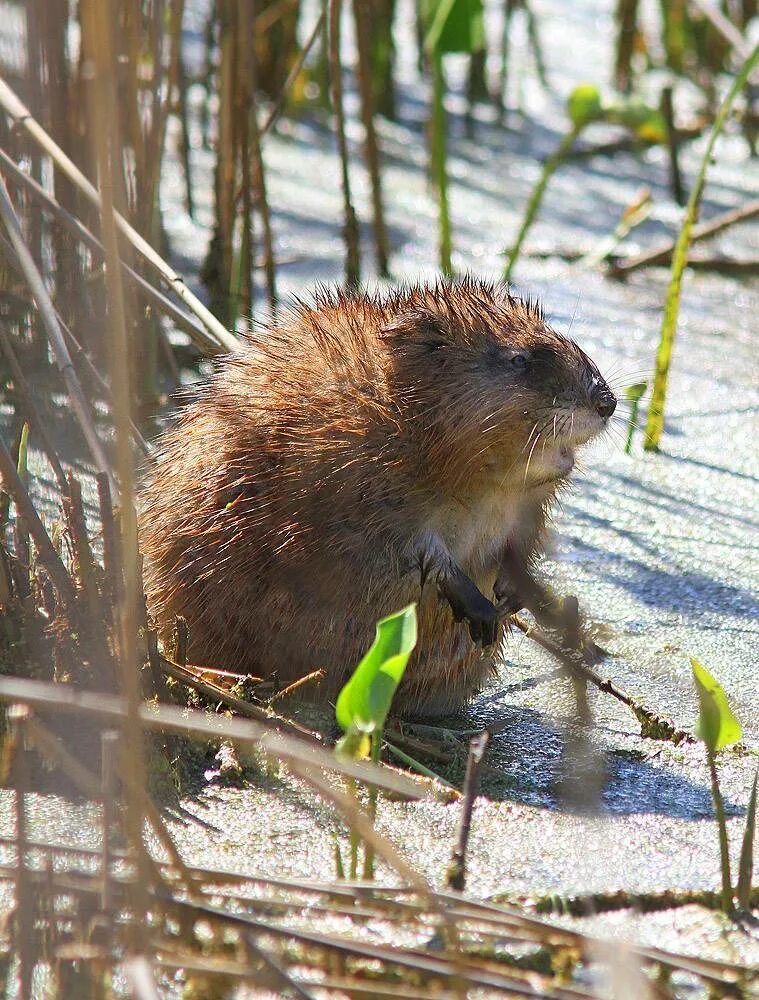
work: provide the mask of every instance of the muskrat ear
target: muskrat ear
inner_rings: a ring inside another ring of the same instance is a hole
[[[451,332],[443,316],[424,309],[418,308],[400,314],[381,329],[380,338],[394,347],[400,348],[413,344],[425,347],[432,351],[437,350],[451,343]]]

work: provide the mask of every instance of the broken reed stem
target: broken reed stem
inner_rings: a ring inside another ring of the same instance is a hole
[[[124,773],[128,776],[125,798],[125,830],[137,871],[132,896],[131,948],[137,953],[144,953],[147,906],[146,881],[147,873],[146,850],[142,839],[143,803],[138,790],[146,785],[143,735],[139,717],[141,698],[139,679],[141,666],[137,635],[142,586],[139,575],[137,530],[134,489],[134,462],[130,439],[131,394],[125,298],[122,284],[115,209],[113,202],[114,187],[113,164],[121,161],[122,152],[116,129],[117,113],[112,45],[113,8],[111,0],[87,0],[82,9],[84,53],[89,73],[90,120],[94,136],[101,189],[99,198],[101,229],[106,256],[106,277],[109,307],[107,348],[110,363],[117,464],[121,486],[120,517],[124,586],[120,610],[119,647],[122,689],[126,700],[126,723],[122,744]]]
[[[446,873],[446,882],[449,888],[458,891],[464,891],[466,880],[466,857],[474,804],[479,788],[480,766],[482,762],[489,738],[489,734],[487,729],[470,740],[463,791],[462,807],[457,836],[457,842]]]
[[[123,579],[120,554],[119,535],[115,521],[109,484],[106,477],[97,475],[97,485],[103,554],[104,581],[103,590],[103,597],[111,612],[119,606],[122,597]]]
[[[98,386],[103,395],[105,401],[113,414],[113,394],[110,386],[91,360],[85,350],[68,327],[59,316],[59,322],[64,334],[68,340],[76,357],[82,362]],[[151,455],[153,450],[129,416],[129,426],[134,442],[143,454],[147,456]],[[111,481],[109,476],[109,490]],[[117,500],[119,494],[115,492]]]
[[[694,226],[690,235],[690,242],[694,243],[711,237],[733,225],[748,221],[759,214],[759,199],[753,199],[744,205],[720,214],[709,220]],[[642,267],[671,263],[671,258],[676,244],[676,240],[670,240],[638,255],[616,262],[610,269],[611,276],[622,277]]]
[[[577,676],[591,683],[603,692],[610,695],[629,707],[641,724],[642,734],[655,739],[665,739],[676,744],[683,742],[693,742],[692,735],[675,727],[672,723],[640,704],[630,695],[612,683],[611,679],[605,679],[579,658],[588,657],[586,652],[574,656],[566,649],[554,642],[539,629],[532,626],[518,615],[513,615],[510,619],[521,631],[557,659],[571,676]]]
[[[351,288],[357,287],[360,281],[360,260],[358,223],[351,196],[348,152],[345,128],[345,118],[343,101],[342,70],[340,59],[340,20],[343,0],[323,0],[328,4],[329,18],[329,46],[331,102],[335,119],[336,135],[341,168],[341,181],[344,205],[344,216],[343,235],[346,249],[345,278],[346,285]]]
[[[268,722],[277,727],[296,736],[316,739],[311,732],[292,721],[261,708],[249,702],[235,697],[217,685],[205,682],[196,677],[190,669],[174,663],[164,657],[160,657],[160,668],[169,676],[213,701],[223,704],[240,715],[263,722]]]
[[[109,461],[95,429],[90,409],[80,384],[61,330],[52,301],[25,241],[4,180],[0,177],[0,212],[13,250],[34,299],[57,365],[66,385],[73,408],[95,464],[99,470],[113,476]],[[112,477],[111,488],[116,489],[115,481]],[[0,79],[0,89],[4,85]]]
[[[38,435],[44,451],[52,468],[60,490],[65,492],[67,480],[60,462],[47,430],[47,425],[40,415],[28,384],[14,351],[11,338],[4,321],[0,320],[0,348],[6,359],[19,397],[22,404],[19,408],[28,419],[34,431]]]
[[[176,90],[176,107],[180,128],[180,154],[185,181],[185,207],[190,218],[195,222],[195,209],[193,192],[191,150],[192,146],[190,136],[187,91],[187,79],[183,56],[183,37],[182,30],[185,0],[175,0],[171,7],[171,23],[170,27],[172,58],[170,85]]]
[[[239,350],[240,343],[185,285],[182,277],[167,264],[153,248],[122,215],[116,213],[115,220],[118,228],[146,262],[150,264],[166,283],[203,324],[217,343],[217,353]],[[4,80],[0,79],[0,105],[13,120],[16,126],[24,130],[31,138],[53,161],[58,170],[99,210],[101,203],[98,191],[32,116],[30,112]]]
[[[371,185],[373,216],[373,227],[377,269],[381,277],[389,277],[389,262],[388,240],[384,214],[378,146],[375,126],[372,87],[371,46],[370,32],[372,15],[371,0],[353,0],[353,5],[357,50],[357,74],[360,96],[361,116],[365,132],[364,146],[366,163]]]

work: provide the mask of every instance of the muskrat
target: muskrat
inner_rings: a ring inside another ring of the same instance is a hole
[[[188,620],[192,661],[290,682],[320,667],[326,672],[326,696],[333,697],[373,640],[376,620],[416,600],[420,637],[393,706],[399,714],[429,716],[448,713],[465,705],[494,672],[503,619],[521,605],[512,568],[531,564],[542,547],[550,505],[574,466],[576,449],[601,432],[615,408],[616,398],[592,361],[574,342],[550,328],[536,303],[515,298],[504,286],[467,278],[396,290],[386,295],[320,290],[310,305],[299,301],[273,327],[251,336],[243,352],[226,358],[164,437],[143,491],[140,527],[149,610],[158,626],[168,631],[179,614]]]

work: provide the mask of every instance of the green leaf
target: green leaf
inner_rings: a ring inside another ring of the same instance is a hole
[[[578,128],[583,126],[591,121],[601,118],[603,114],[601,95],[599,88],[594,85],[585,83],[576,86],[568,98],[567,107],[567,112],[573,124]]]
[[[667,129],[666,122],[661,112],[657,109],[636,98],[632,98],[609,104],[604,110],[604,119],[611,123],[622,125],[645,141],[653,143],[664,143],[667,139]]]
[[[710,673],[698,660],[691,657],[690,661],[699,698],[700,706],[699,720],[695,728],[695,735],[704,742],[712,753],[740,740],[742,736],[742,728],[729,706],[725,691]]]
[[[355,760],[359,760],[364,759],[369,756],[371,746],[371,742],[369,734],[355,726],[351,726],[335,746],[335,752],[340,757],[346,757]]]
[[[482,0],[427,0],[423,4],[424,19],[428,27],[424,45],[427,52],[441,54],[461,52],[470,53],[482,50],[485,46],[484,13]]]
[[[642,381],[626,387],[624,391],[626,399],[632,402],[639,402],[642,397],[645,393],[648,386],[647,381]]]
[[[353,729],[366,733],[382,728],[395,692],[417,640],[417,622],[414,604],[378,622],[375,641],[339,694],[336,705],[336,715],[339,725],[347,734]]]
[[[755,834],[757,799],[757,786],[759,779],[759,770],[754,777],[747,813],[739,865],[739,875],[736,895],[739,905],[742,909],[749,910],[750,906],[753,874],[753,845]]]

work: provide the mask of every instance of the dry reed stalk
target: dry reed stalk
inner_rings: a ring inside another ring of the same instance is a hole
[[[19,994],[20,1000],[31,1000],[33,974],[35,962],[34,931],[34,915],[35,895],[29,882],[26,856],[28,835],[25,796],[31,789],[28,750],[26,745],[27,735],[27,725],[30,714],[27,706],[20,704],[9,707],[7,715],[12,751],[12,772],[15,801],[16,848],[17,856],[15,879],[15,907]]]
[[[17,408],[27,417],[34,431],[38,435],[44,451],[52,468],[60,490],[65,491],[67,480],[60,462],[47,430],[47,425],[40,415],[29,386],[18,361],[12,345],[12,340],[4,322],[0,319],[0,349],[4,355],[13,379],[21,406]]]
[[[372,0],[353,0],[353,5],[357,50],[357,77],[360,95],[362,121],[365,132],[365,159],[371,183],[373,218],[373,227],[377,270],[382,277],[388,277],[389,273],[388,256],[388,239],[384,216],[378,146],[374,118],[374,105],[372,81],[371,52],[371,12]]]
[[[343,101],[342,72],[340,57],[340,22],[342,7],[342,0],[324,0],[328,5],[328,26],[331,104],[335,118],[336,134],[341,171],[341,181],[344,205],[343,235],[346,250],[345,279],[347,287],[357,287],[360,281],[360,256],[358,223],[351,196],[348,150],[345,129],[345,117]]]
[[[278,95],[271,107],[269,113],[260,129],[260,137],[264,137],[271,129],[276,122],[285,106],[290,90],[302,71],[304,63],[316,41],[322,34],[326,21],[326,11],[323,7],[307,39],[292,66]]]
[[[242,195],[241,232],[239,256],[239,310],[248,326],[253,322],[253,272],[254,268],[253,259],[254,243],[251,166],[252,130],[255,117],[254,92],[255,48],[253,34],[253,17],[252,0],[238,0],[236,12],[237,16],[236,33],[240,54],[236,64],[237,77],[235,85],[236,117],[238,121],[240,152],[240,178]]]
[[[99,388],[105,401],[113,411],[113,395],[109,384],[95,366],[80,343],[57,313],[61,328],[71,347],[73,354],[85,367]],[[133,441],[144,455],[149,456],[152,452],[152,448],[144,438],[130,417],[129,425]]]
[[[238,47],[235,12],[236,0],[218,0],[220,64],[218,92],[219,106],[217,119],[218,131],[216,147],[215,194],[215,230],[203,271],[203,277],[218,312],[222,315],[227,326],[234,329],[237,314],[238,302],[233,284],[234,250],[233,241],[235,221],[235,182],[238,146],[236,95]]]
[[[217,353],[239,350],[240,343],[184,284],[183,278],[166,263],[163,259],[123,216],[117,212],[115,218],[118,229],[142,257],[203,324],[217,343]],[[0,79],[0,105],[20,129],[24,130],[45,153],[50,156],[58,170],[63,173],[96,209],[101,209],[100,196],[97,190],[73,162],[35,120],[29,111],[4,80]]]
[[[4,488],[15,504],[19,516],[23,518],[36,548],[38,560],[46,569],[61,599],[69,611],[75,610],[77,605],[76,592],[68,572],[58,553],[53,545],[26,489],[17,472],[16,465],[0,437],[0,475]]]
[[[90,359],[82,346],[67,326],[57,309],[55,313],[58,322],[72,352],[72,356],[82,363],[101,391],[104,399],[108,405],[112,406],[112,394],[108,384]],[[15,271],[23,278],[23,272],[10,244],[4,237],[0,234],[0,251],[5,251],[7,259]],[[131,431],[135,443],[145,455],[150,455],[152,450],[130,418]]]
[[[26,244],[4,180],[0,179],[0,213],[16,258],[22,270],[36,304],[58,367],[66,385],[76,416],[97,468],[112,477],[111,466],[95,429],[89,405],[82,390],[60,327],[54,307],[43,280]]]
[[[96,260],[102,260],[105,254],[102,244],[83,223],[64,208],[36,182],[17,166],[8,154],[0,148],[0,170],[14,183],[23,187],[32,198],[38,201],[57,222],[90,250]],[[181,310],[167,297],[122,260],[122,270],[134,284],[148,303],[167,316],[181,329],[187,332],[193,342],[202,350],[215,350],[217,342],[189,315]]]
[[[132,922],[129,928],[130,946],[136,954],[144,953],[146,946],[145,925],[148,903],[145,887],[147,871],[146,850],[142,840],[143,802],[138,790],[146,785],[143,736],[139,718],[141,699],[139,676],[142,658],[138,645],[139,605],[144,602],[140,577],[134,487],[134,462],[130,438],[130,383],[126,307],[122,284],[114,196],[113,164],[120,162],[122,150],[116,128],[116,99],[113,72],[114,62],[112,46],[113,9],[111,0],[88,0],[82,5],[83,43],[86,60],[91,61],[90,118],[96,148],[100,182],[101,232],[106,255],[106,277],[110,309],[107,340],[113,396],[113,416],[116,435],[116,459],[121,489],[120,504],[121,548],[124,585],[119,624],[119,655],[122,688],[126,705],[125,728],[122,746],[124,774],[128,775],[125,797],[125,830],[137,873],[132,892]]]
[[[424,795],[410,777],[391,769],[339,758],[318,743],[278,731],[274,723],[216,715],[210,716],[206,712],[158,703],[153,705],[141,704],[137,712],[142,728],[148,731],[169,732],[200,740],[227,740],[232,743],[257,749],[274,761],[309,769],[317,773],[334,772],[412,800],[422,799]],[[123,697],[74,689],[71,685],[56,684],[0,675],[0,701],[20,701],[43,710],[53,709],[60,715],[72,714],[86,718],[100,719],[105,724],[124,727],[126,706]],[[0,440],[0,458],[3,446]]]
[[[190,137],[188,99],[187,93],[188,84],[183,55],[183,43],[182,30],[185,4],[184,0],[175,0],[171,5],[169,27],[171,50],[170,73],[170,84],[175,94],[175,107],[180,127],[180,137],[179,146],[185,182],[185,204],[187,213],[191,219],[195,220],[195,209],[193,189],[193,176],[191,154],[192,145]]]
[[[276,271],[270,207],[268,201],[265,166],[262,153],[261,132],[258,121],[257,104],[256,96],[258,87],[257,70],[257,56],[253,29],[249,23],[246,27],[251,41],[250,50],[248,54],[250,95],[248,114],[252,181],[256,194],[257,207],[261,222],[264,265],[270,314],[271,318],[275,318],[277,306]],[[250,0],[249,18],[254,18],[256,9],[254,0]]]

